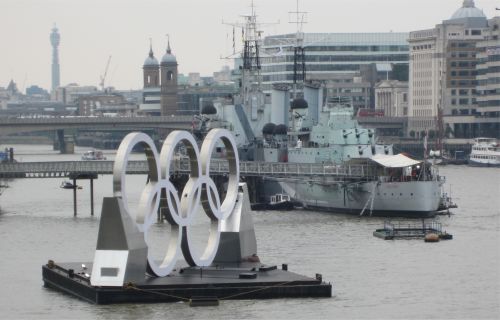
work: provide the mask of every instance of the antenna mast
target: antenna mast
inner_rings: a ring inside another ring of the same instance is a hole
[[[261,67],[260,50],[262,43],[262,39],[261,37],[263,32],[259,29],[264,26],[269,24],[258,23],[255,8],[254,1],[252,0],[250,5],[251,9],[251,13],[248,15],[243,15],[244,22],[228,23],[222,22],[225,24],[233,27],[233,31],[236,28],[240,28],[242,33],[243,47],[241,52],[242,64],[240,68],[242,72],[242,77],[240,86],[244,101],[246,101],[248,96],[252,91],[259,90],[262,82]],[[233,51],[236,51],[233,45]]]
[[[299,0],[296,0],[296,12],[289,12],[290,22],[296,24],[296,33],[294,49],[293,88],[293,96],[296,97],[297,85],[298,82],[305,82],[306,78],[306,65],[305,56],[304,39],[303,26],[307,21],[307,12],[303,11],[299,11]]]

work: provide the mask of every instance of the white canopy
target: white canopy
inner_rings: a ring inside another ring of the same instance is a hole
[[[379,155],[375,155],[370,159],[385,167],[392,168],[399,168],[411,166],[421,163],[422,161],[415,160],[408,157],[402,154],[394,155],[385,155],[377,154]]]

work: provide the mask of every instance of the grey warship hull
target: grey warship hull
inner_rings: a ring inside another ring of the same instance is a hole
[[[346,184],[342,183],[328,184],[310,183],[302,181],[282,181],[278,183],[279,187],[286,191],[306,209],[369,216],[390,216],[416,218],[433,217],[438,211],[441,198],[441,181],[380,182],[376,181]]]

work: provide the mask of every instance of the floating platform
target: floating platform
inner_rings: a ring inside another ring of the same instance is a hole
[[[384,228],[380,229],[376,229],[373,233],[374,236],[385,240],[402,239],[421,238],[427,240],[426,236],[431,234],[435,234],[439,240],[450,240],[454,237],[445,231],[443,231],[440,223],[435,222],[427,223],[423,222],[419,225],[415,224],[398,224],[397,226],[393,223],[387,222],[387,220],[384,224]],[[429,242],[437,242],[435,241],[426,241]]]
[[[211,267],[189,267],[179,268],[166,277],[148,277],[141,283],[129,283],[121,287],[103,287],[91,286],[90,281],[92,263],[56,263],[50,262],[42,267],[44,286],[65,292],[94,304],[135,303],[170,302],[183,301],[189,302],[192,306],[203,305],[217,305],[219,300],[240,299],[302,298],[307,297],[332,297],[332,285],[322,281],[322,276],[317,273],[315,279],[287,271],[288,265],[283,265],[281,270],[274,266],[265,265],[255,262],[245,262],[238,265],[233,264],[219,265]]]

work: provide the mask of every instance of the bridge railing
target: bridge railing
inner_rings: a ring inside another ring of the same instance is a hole
[[[240,174],[250,176],[278,176],[282,177],[293,176],[322,176],[345,177],[372,177],[376,176],[376,170],[375,166],[357,164],[347,165],[336,165],[314,164],[257,162],[241,161],[240,164]],[[112,174],[114,161],[61,161],[57,162],[36,162],[0,163],[0,177],[50,177],[67,176],[71,173],[80,172],[90,172],[98,174]],[[147,174],[149,170],[148,165],[146,161],[129,161],[127,167],[127,174]],[[172,173],[188,173],[190,170],[190,162],[186,159],[178,159],[173,161],[171,168]],[[228,160],[211,160],[210,172],[216,174],[228,173]]]
[[[89,124],[96,123],[94,124],[105,123],[152,123],[179,122],[192,123],[192,116],[185,116],[181,115],[179,116],[137,117],[62,117],[40,118],[0,118],[0,125],[22,125],[45,124]]]

